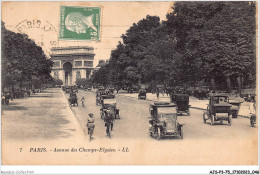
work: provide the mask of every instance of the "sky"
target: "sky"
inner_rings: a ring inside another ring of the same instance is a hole
[[[154,16],[153,15],[159,16],[161,20],[166,20],[166,14],[172,11],[173,2],[149,2],[145,1],[141,2],[71,2],[67,1],[63,2],[32,2],[34,1],[22,2],[15,1],[11,2],[2,2],[2,20],[5,24],[6,28],[14,32],[27,34],[32,39],[40,46],[42,47],[47,56],[50,54],[50,48],[53,47],[80,46],[90,46],[94,47],[95,58],[94,66],[98,65],[98,60],[102,59],[107,60],[110,58],[111,50],[115,49],[119,41],[122,41],[120,37],[123,34],[135,23],[136,23],[148,15]],[[60,6],[71,6],[94,7],[101,7],[101,32],[100,41],[88,41],[66,40],[58,40],[60,17]],[[30,24],[28,28],[28,23]]]

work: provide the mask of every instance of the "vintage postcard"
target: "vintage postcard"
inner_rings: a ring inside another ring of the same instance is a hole
[[[56,1],[22,1],[4,1],[1,8],[1,156],[3,165],[258,165],[258,109],[257,82],[257,3],[253,1],[217,1],[178,1],[174,2],[164,1],[98,2]]]

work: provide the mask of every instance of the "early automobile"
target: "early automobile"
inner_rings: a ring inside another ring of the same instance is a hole
[[[77,86],[73,86],[72,88],[74,92],[78,93],[78,87]]]
[[[108,94],[110,95],[102,95],[101,98],[101,103],[100,114],[102,119],[104,119],[105,115],[106,115],[105,113],[107,112],[112,115],[114,119],[120,119],[119,113],[119,109],[117,109],[116,104],[116,102],[115,95]]]
[[[139,89],[138,99],[146,100],[146,90],[142,89],[140,91]]]
[[[66,86],[65,89],[65,93],[70,93],[71,91],[71,87],[70,86]]]
[[[70,107],[72,106],[76,106],[77,105],[78,107],[78,101],[76,93],[71,93],[69,99],[68,99]]]
[[[96,92],[96,105],[100,105],[101,103],[102,97],[100,96],[105,95],[107,94],[105,89],[98,89]]]
[[[231,110],[232,118],[237,118],[239,112],[240,106],[242,102],[241,100],[237,99],[229,99],[229,103],[232,105],[230,109]]]
[[[109,94],[114,94],[114,90],[116,89],[113,88],[108,88],[107,91]]]
[[[149,127],[150,136],[156,137],[158,140],[163,137],[170,136],[177,136],[182,139],[183,139],[183,130],[182,128],[183,124],[180,124],[177,120],[177,105],[172,103],[160,102],[154,102],[156,103],[150,105],[150,108],[151,120],[149,120],[150,128]]]
[[[207,119],[211,121],[211,125],[214,125],[216,121],[220,121],[221,125],[223,122],[224,121],[228,121],[228,125],[232,126],[231,125],[231,114],[232,116],[231,110],[231,106],[232,106],[229,102],[229,97],[225,94],[215,94],[215,93],[209,95],[209,103],[207,109],[207,110],[203,115],[203,120],[205,124]]]
[[[174,94],[172,95],[171,96],[171,102],[176,104],[177,106],[177,113],[183,115],[181,114],[186,113],[187,115],[191,115],[190,114],[189,106],[190,108],[189,101],[189,95],[187,94]]]

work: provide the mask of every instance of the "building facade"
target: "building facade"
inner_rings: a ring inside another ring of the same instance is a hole
[[[63,81],[63,85],[69,86],[74,85],[75,85],[76,80],[80,78],[85,78],[89,79],[92,74],[94,68],[93,66],[94,56],[95,56],[93,47],[81,46],[72,46],[70,47],[53,47],[51,50],[51,59],[54,63],[52,69],[51,75],[55,78],[60,79]]]

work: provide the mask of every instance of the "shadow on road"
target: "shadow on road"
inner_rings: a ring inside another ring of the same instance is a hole
[[[28,97],[29,98],[49,98],[54,96],[52,95],[37,95]]]
[[[21,106],[15,106],[17,105],[13,103],[11,104],[7,105],[9,106],[3,105],[1,107],[2,111],[7,111],[22,110],[26,110],[29,108]]]

